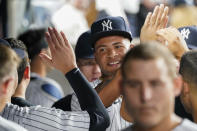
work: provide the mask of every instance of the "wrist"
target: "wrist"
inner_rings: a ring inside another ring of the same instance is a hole
[[[78,65],[72,65],[72,66],[62,69],[61,72],[65,75],[69,72],[78,67],[76,66]]]

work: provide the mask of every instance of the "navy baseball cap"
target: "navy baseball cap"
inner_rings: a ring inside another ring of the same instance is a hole
[[[82,33],[78,39],[75,49],[75,54],[77,59],[80,58],[94,58],[94,52],[93,48],[92,48],[90,43],[92,42],[90,40],[91,36],[91,32],[89,31],[85,31],[87,32]]]
[[[173,0],[171,1],[174,6],[187,5],[194,5],[194,1],[192,0]]]
[[[94,22],[91,27],[91,33],[92,35],[91,40],[92,46],[93,48],[97,40],[99,40],[99,39],[107,36],[111,36],[115,35],[122,36],[129,39],[131,42],[132,38],[132,37],[129,26],[128,26],[123,18],[119,16],[117,17],[107,16],[109,17],[106,17]]]
[[[25,51],[21,49],[17,48],[11,48],[11,47],[8,41],[5,40],[0,38],[0,44],[4,45],[14,50],[17,55],[22,59],[26,56]]]
[[[187,26],[179,28],[178,29],[182,36],[186,42],[187,45],[189,49],[197,49],[197,26],[193,25],[195,26]]]

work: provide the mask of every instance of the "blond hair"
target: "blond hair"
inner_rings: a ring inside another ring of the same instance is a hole
[[[20,60],[16,53],[10,48],[6,46],[0,44],[0,81],[2,81],[5,77],[13,74],[16,70],[19,64]]]

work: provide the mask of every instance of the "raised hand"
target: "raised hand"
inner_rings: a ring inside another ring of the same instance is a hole
[[[39,55],[44,62],[53,67],[54,67],[59,70],[63,73],[65,74],[73,69],[77,67],[75,57],[74,52],[71,46],[66,38],[66,37],[63,32],[60,32],[60,33],[54,28],[48,28],[48,31],[45,36],[49,46],[51,54],[51,56],[50,56],[46,53],[45,52],[41,52],[40,55]]]
[[[164,6],[162,3],[160,6],[156,6],[153,12],[154,13],[149,12],[146,18],[143,26],[141,30],[140,38],[140,42],[142,43],[146,43],[147,42],[156,40],[156,31],[158,30],[166,27],[168,22],[168,14],[169,8]]]
[[[176,28],[172,27],[168,27],[168,28],[158,30],[156,34],[157,34],[157,41],[158,41],[168,47],[169,49],[179,61],[181,57],[181,56],[187,51],[189,50],[184,39],[180,33]]]

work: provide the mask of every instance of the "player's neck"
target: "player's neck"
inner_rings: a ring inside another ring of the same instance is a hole
[[[103,83],[104,83],[108,82],[112,80],[114,75],[102,75],[102,77]]]
[[[173,113],[173,114],[160,122],[161,123],[153,127],[148,128],[144,128],[140,125],[134,125],[134,131],[170,131],[177,127],[181,122],[181,118],[180,118]]]
[[[0,112],[2,112],[6,104],[11,102],[11,100],[6,98],[0,98]]]
[[[46,65],[45,67],[44,63],[41,62],[40,59],[34,58],[36,59],[32,61],[31,64],[31,72],[32,72],[36,73],[42,77],[45,77],[46,75]]]
[[[25,99],[25,95],[26,89],[29,83],[29,80],[28,82],[23,79],[22,79],[21,83],[20,83],[15,91],[14,95],[12,96],[15,97],[19,97]]]

